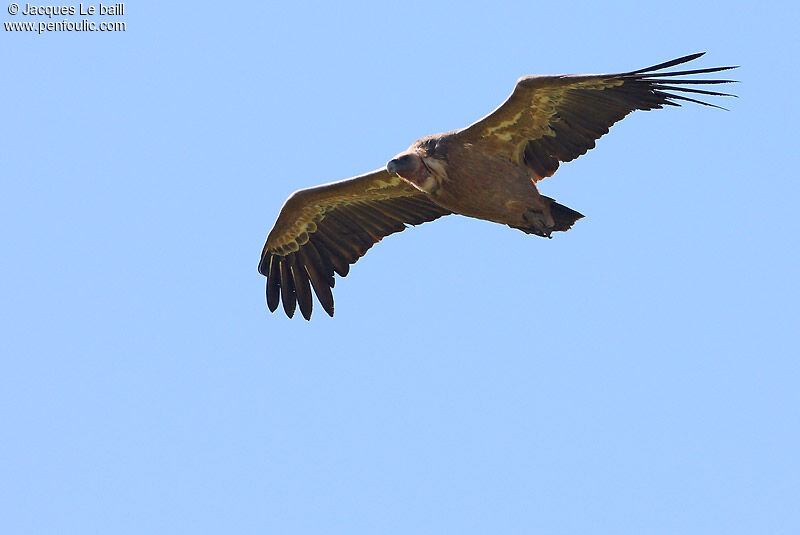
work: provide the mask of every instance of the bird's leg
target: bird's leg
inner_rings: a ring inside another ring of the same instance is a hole
[[[535,234],[544,237],[551,238],[551,233],[555,223],[551,215],[540,210],[528,210],[523,213],[523,219],[531,226],[530,230]]]

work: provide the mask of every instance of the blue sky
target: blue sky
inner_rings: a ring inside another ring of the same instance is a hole
[[[551,3],[350,3],[126,3],[125,33],[0,33],[3,72],[2,187],[0,348],[0,516],[6,533],[343,533],[727,533],[800,533],[800,366],[798,362],[798,226],[796,2],[712,4],[676,1],[667,6],[633,3]],[[336,318],[316,312],[311,322],[268,313],[256,267],[264,239],[287,195],[297,189],[374,170],[419,137],[467,125],[499,105],[522,74],[626,71],[705,49],[697,68],[740,63],[729,112],[694,106],[631,115],[583,156],[540,185],[543,193],[587,215],[571,230],[548,241],[487,222],[451,217],[386,238],[336,283]]]

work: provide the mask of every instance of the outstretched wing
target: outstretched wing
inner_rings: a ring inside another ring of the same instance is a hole
[[[484,150],[505,154],[514,161],[526,164],[535,174],[535,180],[551,176],[562,162],[571,161],[594,147],[596,140],[608,132],[610,126],[635,110],[659,109],[666,105],[679,106],[678,101],[685,101],[716,107],[720,107],[696,99],[673,93],[680,92],[712,96],[735,96],[730,94],[685,87],[684,84],[716,84],[730,82],[734,80],[675,79],[671,77],[716,72],[734,68],[734,66],[667,72],[661,70],[694,60],[705,53],[698,53],[642,69],[620,74],[533,76],[521,77],[509,98],[489,115],[455,134],[456,139],[466,143],[481,144]]]
[[[285,313],[292,318],[298,302],[303,316],[308,320],[312,312],[312,287],[325,311],[333,317],[334,303],[331,289],[334,285],[334,271],[343,277],[347,275],[350,265],[356,262],[373,245],[386,236],[404,230],[407,224],[415,225],[434,220],[451,212],[434,203],[423,193],[409,185],[397,176],[382,169],[364,175],[295,192],[287,199],[264,246],[258,268],[259,272],[266,277],[266,299],[270,311],[275,311],[281,299]]]

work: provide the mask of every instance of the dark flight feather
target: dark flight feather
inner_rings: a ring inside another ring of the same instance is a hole
[[[280,259],[280,282],[281,298],[286,315],[290,318],[293,316],[296,306],[296,301],[294,285],[290,274],[288,265],[289,259],[285,257]]]
[[[273,312],[277,309],[280,299],[280,258],[272,255],[269,260],[269,273],[266,286],[266,299],[269,310]]]

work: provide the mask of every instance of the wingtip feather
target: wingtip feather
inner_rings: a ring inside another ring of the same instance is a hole
[[[700,52],[680,57],[669,61],[668,61],[633,71],[626,74],[635,74],[667,68],[692,61],[706,54],[706,52]]]
[[[270,255],[269,270],[266,283],[266,301],[270,312],[274,312],[279,305],[280,299],[280,274],[279,261],[275,255]]]

